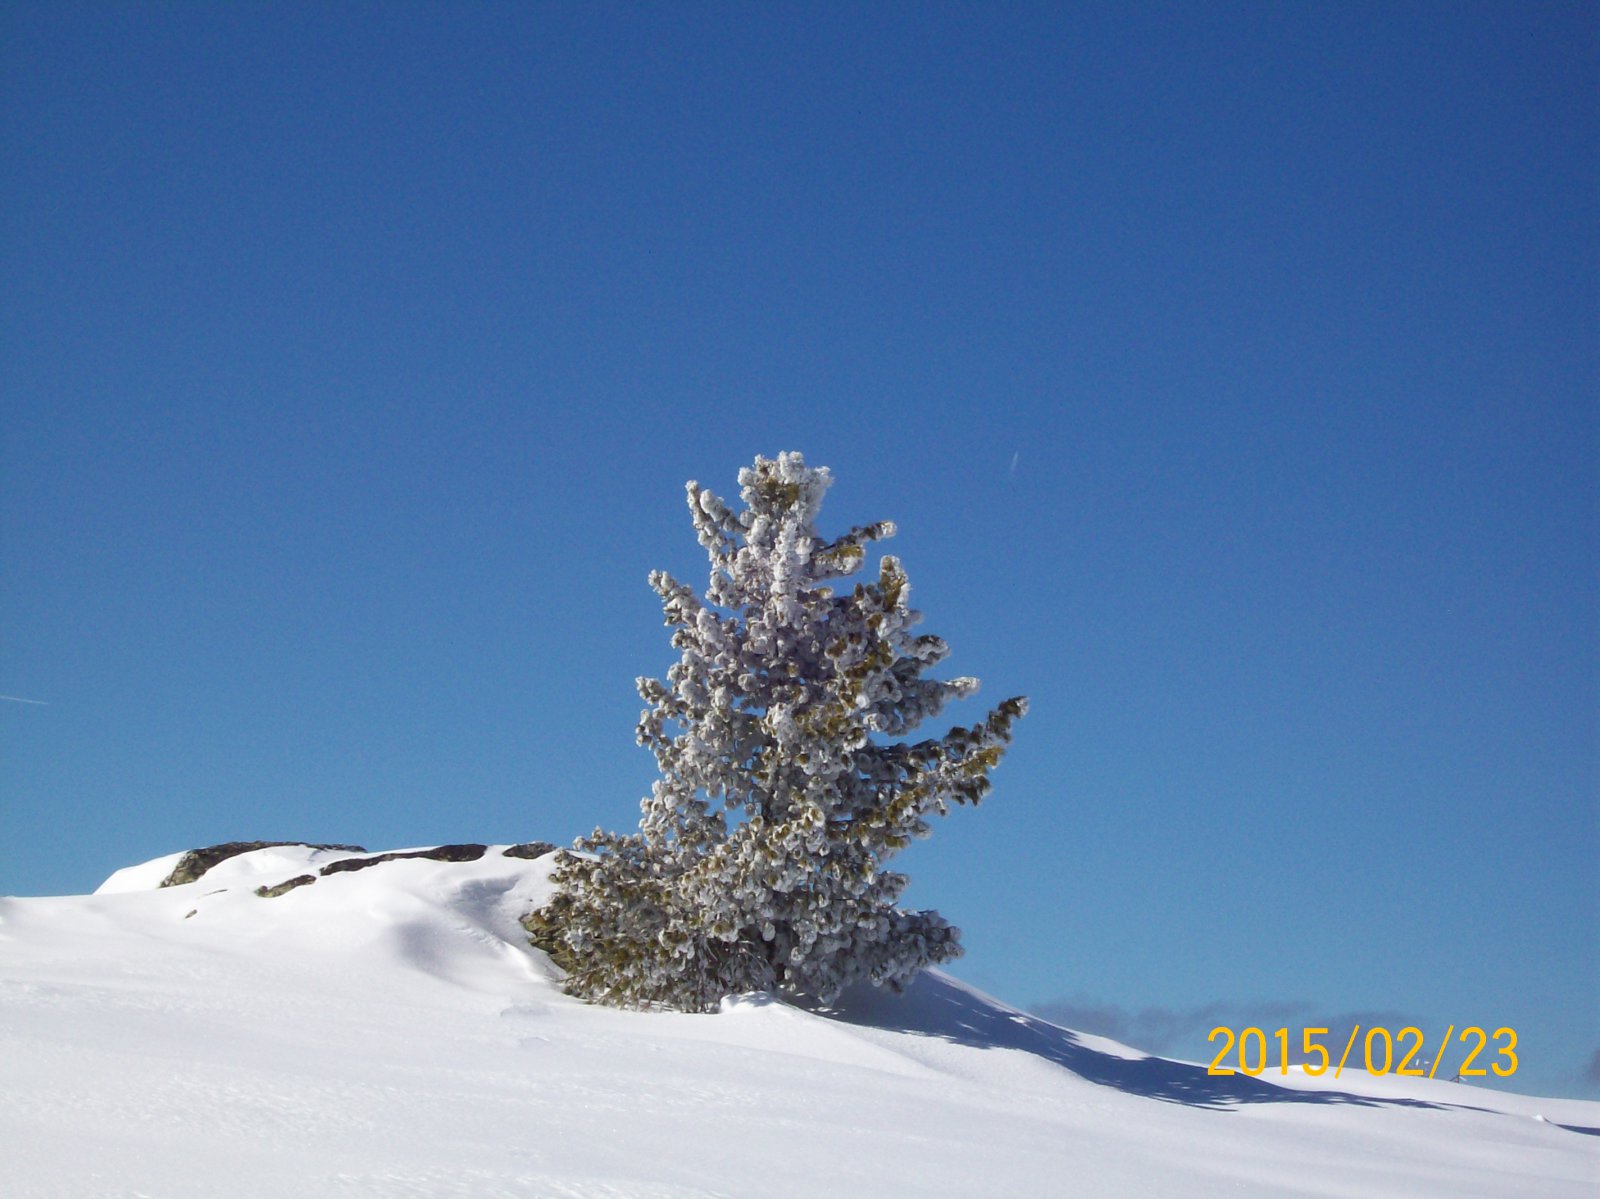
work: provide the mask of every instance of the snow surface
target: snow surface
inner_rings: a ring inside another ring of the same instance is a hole
[[[926,974],[901,998],[868,990],[824,1015],[752,995],[728,999],[717,1016],[629,1013],[586,1006],[559,993],[554,967],[527,945],[516,919],[547,895],[549,862],[504,858],[497,847],[472,864],[407,859],[325,877],[273,899],[253,893],[349,853],[277,846],[222,862],[194,884],[159,889],[178,854],[116,873],[94,896],[0,900],[0,1169],[7,1196],[113,1199],[319,1196],[718,1199],[842,1196],[1585,1196],[1600,1190],[1600,1103],[1524,1097],[1444,1082],[1345,1073],[1339,1081],[1228,1078],[1029,1018],[938,973]]]

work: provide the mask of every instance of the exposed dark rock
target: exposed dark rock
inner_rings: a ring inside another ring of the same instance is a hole
[[[232,857],[265,848],[307,844],[312,849],[365,853],[363,847],[351,845],[332,845],[285,841],[253,841],[249,842],[229,842],[186,852],[160,887],[168,887],[195,882],[214,866]]]
[[[503,852],[503,856],[511,858],[534,860],[556,851],[558,847],[551,843],[543,841],[536,841],[509,846]]]
[[[280,896],[297,887],[314,883],[317,880],[315,876],[307,874],[295,877],[273,886],[263,886],[256,889],[255,894],[263,898],[272,898]]]
[[[234,856],[264,848],[302,845],[319,850],[366,853],[361,846],[282,841],[259,841],[255,842],[231,842],[187,852],[161,886],[165,887],[185,884],[197,880],[214,866]],[[385,862],[406,859],[421,859],[450,862],[469,862],[481,859],[487,851],[487,845],[472,843],[445,845],[423,850],[387,852],[368,857],[338,859],[322,867],[319,872],[322,876],[359,870]],[[264,898],[277,897],[297,887],[314,883],[318,875],[304,874],[275,885],[258,887],[254,894]],[[547,842],[531,842],[506,848],[505,857],[534,859],[555,851],[557,847]]]
[[[488,849],[484,844],[453,844],[423,850],[388,852],[365,858],[350,858],[337,860],[321,868],[320,873],[325,876],[337,873],[359,870],[384,862],[406,859],[423,859],[450,862],[468,862],[480,859]]]

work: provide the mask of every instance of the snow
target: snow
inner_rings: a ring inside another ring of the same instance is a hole
[[[549,862],[504,858],[498,846],[470,864],[407,859],[329,876],[270,899],[254,889],[309,872],[347,853],[278,846],[226,860],[193,884],[159,889],[178,854],[118,872],[93,896],[0,900],[0,1153],[9,1197],[182,1198],[324,1196],[686,1199],[841,1196],[1593,1196],[1600,1181],[1600,1103],[1525,1097],[1451,1083],[1345,1073],[1341,1080],[1208,1078],[1202,1065],[1175,1062],[1048,1025],[932,971],[901,997],[866,991],[824,1015],[758,995],[729,997],[716,1015],[623,1012],[587,1006],[560,993],[552,965],[527,945],[516,918],[547,896]]]
[[[95,891],[95,895],[114,894],[154,889],[170,874],[184,856],[184,852],[178,852],[143,863],[119,869],[106,879]]]

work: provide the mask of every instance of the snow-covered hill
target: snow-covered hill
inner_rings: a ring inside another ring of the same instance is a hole
[[[289,845],[241,853],[187,884],[162,887],[180,854],[118,872],[94,896],[0,900],[0,1174],[9,1197],[287,1198],[316,1196],[723,1199],[919,1196],[1594,1196],[1600,1183],[1600,1103],[1525,1098],[1448,1083],[1346,1073],[1338,1082],[1207,1077],[1204,1066],[1161,1059],[1029,1018],[942,975],[926,975],[902,998],[868,992],[827,1016],[754,997],[726,1002],[719,1016],[627,1013],[585,1006],[559,993],[548,961],[527,946],[516,919],[546,895],[548,861],[505,857],[500,846],[464,863],[413,858],[320,874],[332,861],[377,856]],[[256,891],[307,876],[315,880],[266,899]]]

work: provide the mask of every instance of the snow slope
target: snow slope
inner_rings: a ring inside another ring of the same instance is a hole
[[[858,995],[840,1012],[822,1016],[757,996],[726,1001],[719,1016],[626,1013],[584,1006],[558,992],[550,963],[526,945],[516,918],[546,895],[548,862],[505,858],[496,847],[474,863],[400,860],[324,877],[272,899],[254,891],[354,855],[295,846],[260,850],[224,861],[195,883],[159,889],[179,855],[118,872],[94,896],[0,900],[0,1173],[7,1196],[111,1199],[324,1196],[686,1199],[843,1196],[1593,1196],[1600,1185],[1600,1103],[1527,1098],[1447,1083],[1346,1074],[1336,1083],[1207,1077],[1203,1065],[1168,1061],[1028,1018],[939,974],[926,975],[904,996]]]

